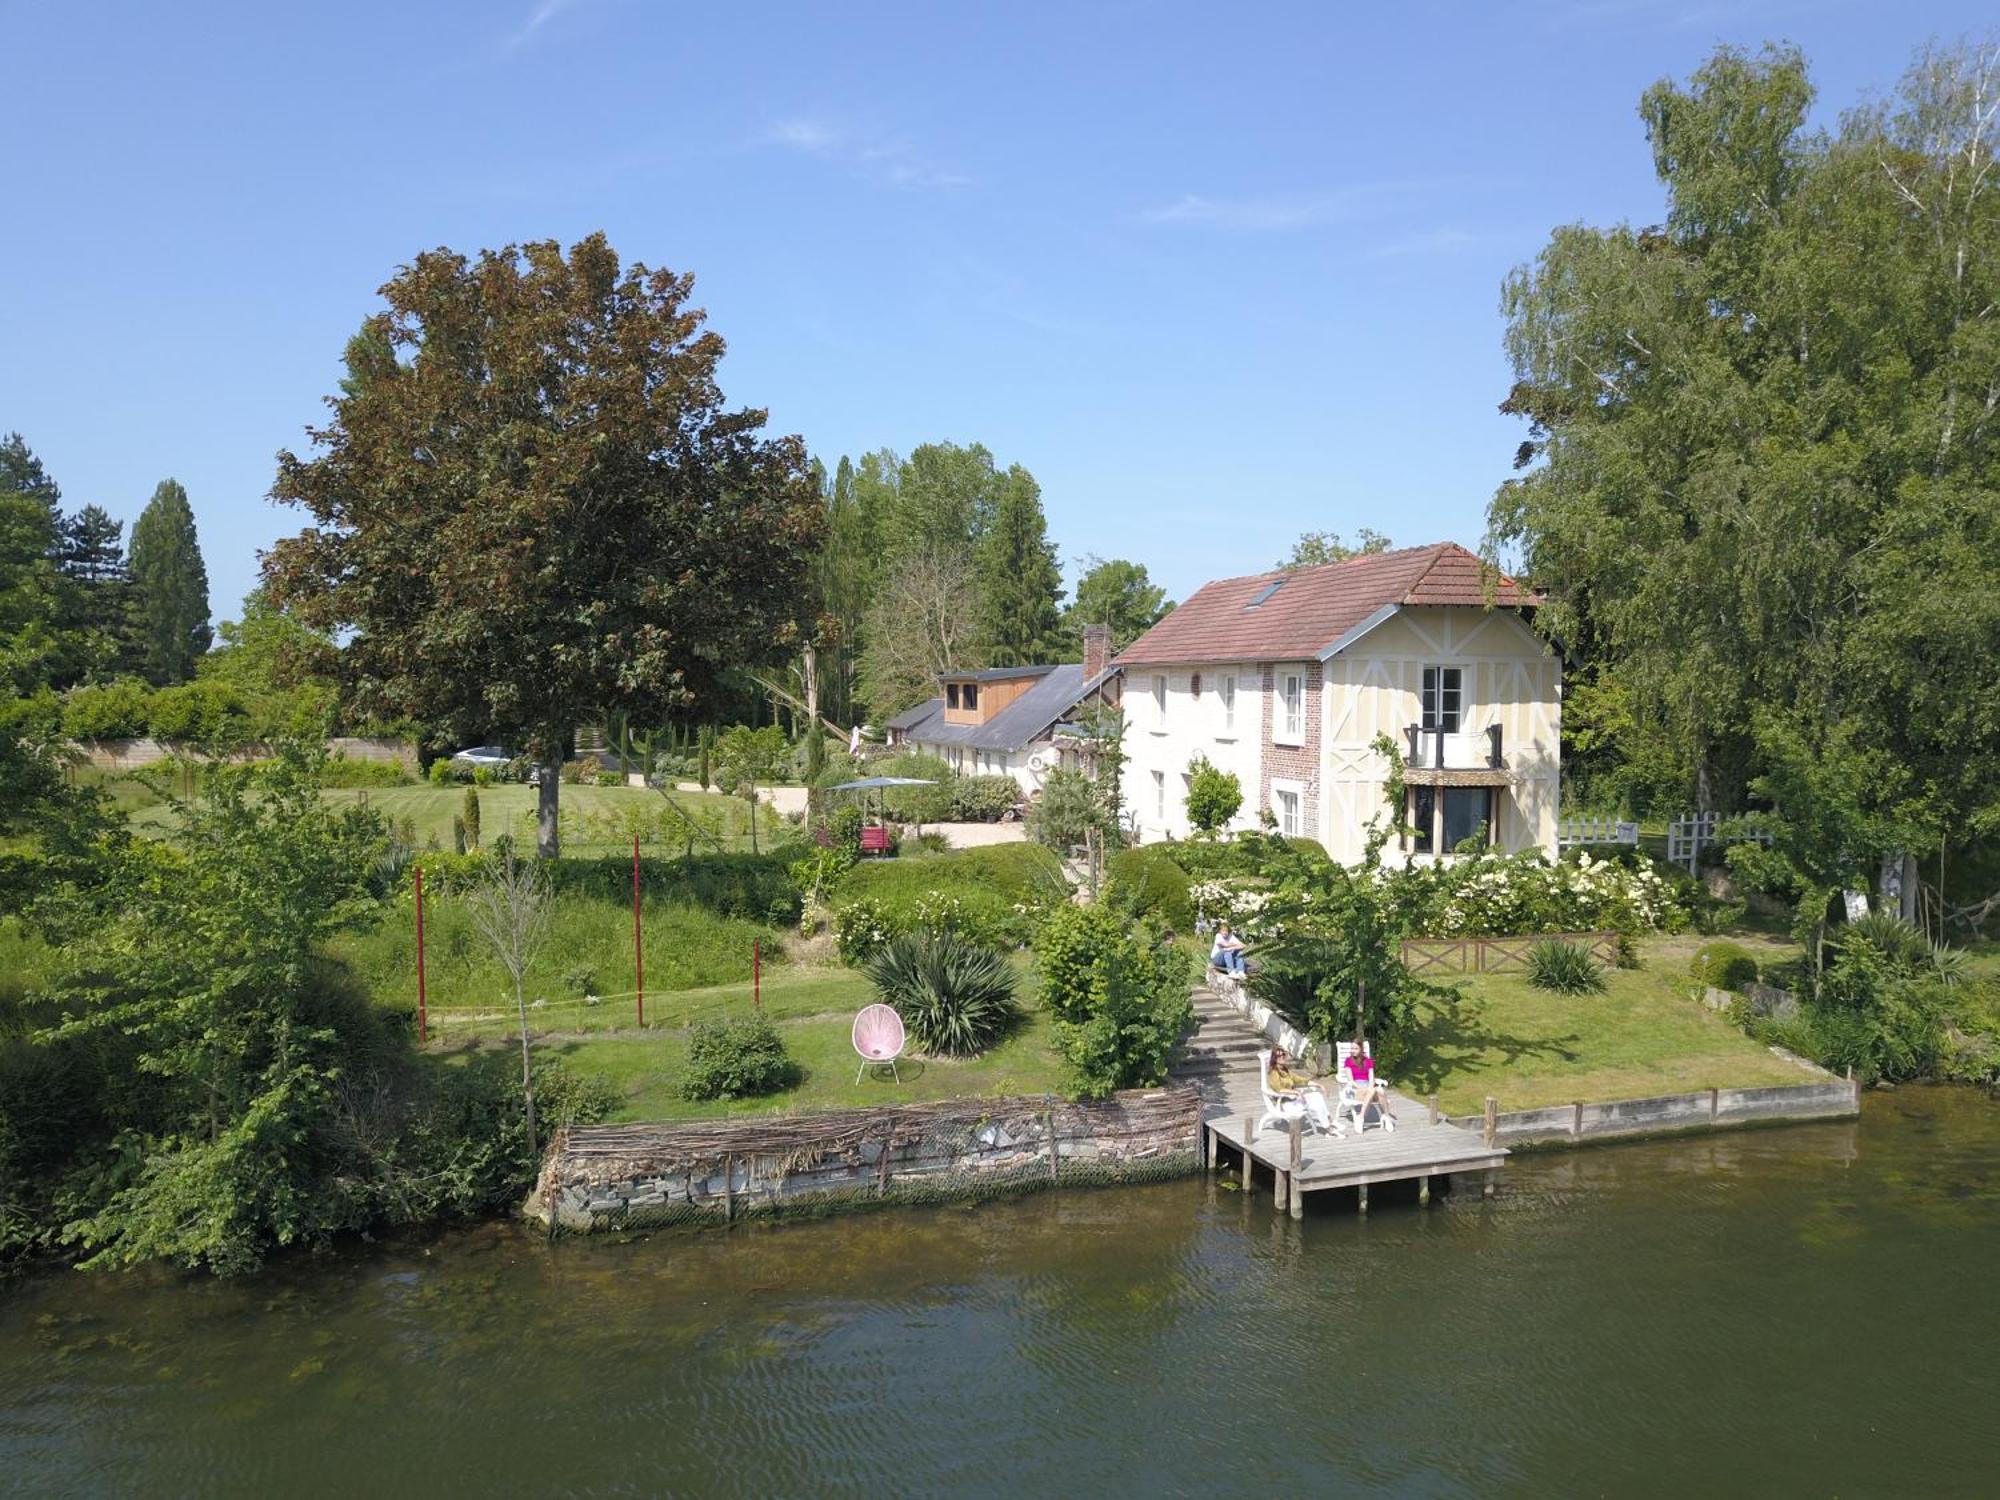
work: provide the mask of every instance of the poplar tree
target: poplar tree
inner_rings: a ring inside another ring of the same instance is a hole
[[[133,527],[129,568],[139,663],[146,678],[160,686],[191,680],[197,660],[209,649],[213,636],[209,615],[208,581],[198,542],[194,518],[185,489],[172,478],[162,481]]]
[[[1061,578],[1055,547],[1048,541],[1039,487],[1027,470],[1017,464],[1008,470],[999,489],[992,524],[980,541],[976,557],[982,635],[988,660],[1004,665],[1039,664],[1054,660],[1061,642]]]

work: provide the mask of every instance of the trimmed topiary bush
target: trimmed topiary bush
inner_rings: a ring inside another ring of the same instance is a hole
[[[1544,938],[1533,943],[1528,951],[1527,976],[1530,984],[1538,988],[1561,994],[1580,994],[1602,992],[1605,988],[1603,971],[1589,950],[1580,945],[1554,938]]]
[[[692,1101],[724,1100],[764,1095],[792,1087],[798,1080],[798,1066],[788,1057],[778,1030],[762,1016],[701,1024],[694,1027],[689,1039],[687,1068],[681,1083],[682,1096]]]
[[[1175,856],[1178,845],[1156,844],[1124,849],[1112,855],[1105,864],[1107,903],[1130,918],[1155,917],[1179,933],[1190,932],[1196,916],[1190,894],[1191,880]]]
[[[957,778],[950,786],[952,815],[955,820],[973,822],[997,822],[1023,798],[1020,784],[1010,775],[979,775]]]
[[[1016,975],[1003,955],[950,931],[921,931],[900,935],[879,946],[862,968],[883,999],[897,1010],[916,1049],[933,1055],[966,1056],[981,1052],[1005,1035],[1021,1014],[1015,1001]]]
[[[1690,965],[1691,974],[1697,982],[1721,990],[1740,991],[1759,978],[1759,969],[1756,957],[1740,945],[1725,941],[1706,943],[1696,951]]]

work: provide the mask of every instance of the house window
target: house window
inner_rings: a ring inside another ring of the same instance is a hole
[[[979,702],[979,691],[976,684],[968,683],[963,686],[962,695],[962,704],[965,710],[977,710]]]
[[[951,683],[946,685],[946,705],[948,709],[957,710],[960,706],[960,689],[958,683]]]
[[[1236,678],[1232,675],[1226,675],[1220,678],[1219,692],[1222,714],[1222,729],[1226,732],[1234,731],[1235,725],[1235,712]]]
[[[1280,727],[1277,737],[1294,744],[1302,743],[1303,737],[1304,695],[1304,676],[1298,673],[1286,673],[1280,677]]]
[[[1296,789],[1274,788],[1273,797],[1280,832],[1289,837],[1298,837],[1301,832],[1301,795]]]
[[[1166,817],[1166,803],[1165,774],[1158,769],[1151,772],[1155,796],[1156,821],[1163,825]]]
[[[1481,843],[1491,843],[1493,789],[1488,787],[1448,787],[1443,790],[1442,841],[1444,851],[1451,852],[1467,839],[1480,838]]]
[[[1190,682],[1190,695],[1192,700],[1198,702],[1201,696],[1202,686],[1201,674],[1197,672],[1192,674]]]
[[[1163,675],[1155,675],[1152,679],[1152,695],[1154,703],[1156,727],[1162,729],[1166,726],[1167,678]]]
[[[1461,669],[1457,667],[1427,666],[1423,669],[1421,699],[1421,727],[1426,730],[1435,730],[1455,734],[1459,732],[1462,714]]]
[[[1435,852],[1436,787],[1421,785],[1410,788],[1409,824],[1413,830],[1412,848],[1415,853],[1428,854]]]

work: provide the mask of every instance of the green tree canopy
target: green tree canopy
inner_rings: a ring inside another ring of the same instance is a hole
[[[1850,856],[1992,834],[2000,824],[2000,685],[1991,668],[2000,651],[2000,181],[1994,166],[2000,50],[1926,50],[1889,100],[1849,112],[1832,133],[1805,128],[1812,90],[1796,50],[1719,51],[1685,84],[1659,82],[1639,105],[1668,207],[1659,227],[1562,228],[1503,290],[1515,384],[1504,408],[1529,422],[1520,468],[1490,507],[1490,545],[1516,548],[1550,602],[1540,621],[1580,661],[1579,684],[1620,729],[1619,757],[1674,781],[1661,795],[1742,807],[1751,786],[1859,785]],[[1799,756],[1847,759],[1870,774],[1807,773]]]
[[[1277,567],[1287,570],[1344,561],[1357,556],[1374,554],[1388,550],[1392,544],[1388,537],[1364,526],[1358,530],[1354,544],[1347,544],[1339,533],[1331,531],[1308,531],[1301,534],[1288,559],[1278,562]]]
[[[1085,567],[1076,585],[1074,598],[1065,615],[1069,648],[1074,650],[1085,626],[1102,623],[1109,626],[1112,652],[1121,651],[1174,608],[1163,588],[1151,583],[1146,566],[1123,559],[1104,559],[1087,555],[1083,560]]]
[[[1025,469],[1016,464],[1003,475],[993,519],[979,543],[976,560],[983,653],[992,661],[1008,665],[1039,664],[1055,660],[1061,644],[1059,601],[1062,585],[1055,547],[1048,540],[1039,487]]]
[[[140,667],[156,685],[188,681],[211,642],[207,575],[198,544],[194,517],[185,489],[173,478],[161,481],[132,530],[130,574]]]
[[[692,277],[622,262],[600,233],[570,248],[546,240],[466,257],[444,249],[421,254],[380,289],[387,306],[350,347],[351,373],[309,460],[282,453],[273,499],[306,508],[316,524],[273,548],[265,568],[273,598],[314,628],[353,630],[342,656],[350,690],[364,714],[417,717],[449,736],[514,738],[541,763],[540,849],[557,852],[558,767],[580,722],[612,709],[658,723],[704,699],[727,667],[779,660],[801,641],[810,567],[826,519],[798,438],[766,438],[762,410],[725,408],[715,374],[725,346],[690,301]]]

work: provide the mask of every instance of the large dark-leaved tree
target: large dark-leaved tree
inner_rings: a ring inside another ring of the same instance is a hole
[[[282,452],[272,498],[308,509],[315,525],[275,546],[265,565],[272,596],[310,625],[353,632],[343,653],[349,690],[362,713],[419,718],[444,734],[513,739],[542,766],[538,846],[545,857],[557,853],[558,768],[579,722],[615,710],[658,723],[707,695],[725,667],[778,660],[799,640],[808,569],[824,517],[797,437],[767,438],[763,410],[725,408],[715,375],[725,345],[690,301],[692,277],[622,262],[600,233],[569,249],[547,240],[467,257],[442,249],[420,255],[380,289],[387,305],[349,346],[347,377],[308,459]]]

